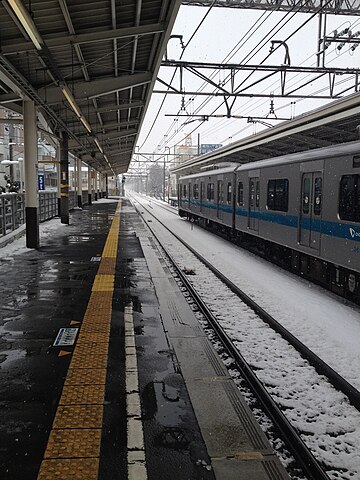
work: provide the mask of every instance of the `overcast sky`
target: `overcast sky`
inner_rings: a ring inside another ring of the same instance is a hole
[[[264,37],[270,32],[275,33],[285,20],[290,20],[272,39],[283,41],[312,15],[296,13],[291,20],[292,14],[259,11],[224,8],[213,8],[198,32],[186,49],[182,61],[216,62],[221,63],[258,19],[265,20],[263,24],[249,40],[244,43],[229,63],[241,63],[251,50],[259,45]],[[181,127],[189,119],[182,117],[174,122],[174,117],[165,117],[165,113],[178,113],[181,106],[181,97],[176,95],[168,95],[157,121],[150,135],[146,138],[163,99],[163,95],[153,94],[142,128],[138,143],[141,152],[165,152],[165,145],[172,148],[201,123],[197,120]],[[200,143],[225,144],[236,141],[266,127],[259,124],[249,124],[246,119],[220,119],[210,118],[192,134],[193,145],[197,145],[197,136],[200,132]],[[317,45],[318,17],[315,17],[288,41],[291,65],[315,66]],[[185,45],[207,11],[207,7],[189,7],[181,6],[172,34],[183,35]],[[329,103],[325,100],[316,100],[274,99],[275,115],[288,118],[294,113],[297,115]],[[270,109],[270,98],[237,98],[232,113],[236,115],[263,117],[268,116]],[[327,49],[326,60],[326,67],[359,67],[360,47],[350,56],[348,46],[344,47],[338,55],[335,50],[337,44],[333,44]],[[360,30],[360,17],[333,16],[327,18],[327,34],[350,27],[353,32]],[[254,93],[279,93],[280,75],[254,86],[250,91]],[[328,85],[328,76],[310,84],[300,91],[302,95],[317,92]],[[186,74],[184,78],[184,91],[195,91],[204,83],[194,75]],[[181,51],[179,40],[171,39],[168,46],[168,59],[180,60]],[[285,50],[282,46],[265,61],[266,65],[279,65],[283,63]],[[204,101],[207,97],[199,96],[189,103],[190,96],[185,94],[186,109],[187,113],[193,113]],[[198,113],[202,115],[211,114],[224,100],[213,97]],[[260,63],[269,54],[270,38],[261,50],[246,63],[253,64]],[[301,80],[308,81],[309,77],[292,74],[288,76],[288,89]],[[160,79],[169,81],[175,69],[161,67],[159,74]],[[237,74],[236,85],[247,76],[249,72]],[[254,74],[251,78],[251,82],[267,74],[263,72]],[[216,73],[214,81],[224,80],[225,73]],[[217,110],[215,114],[225,114],[226,110],[224,105]],[[338,86],[336,92],[350,86],[349,82]],[[179,79],[178,74],[172,84],[178,89]],[[163,90],[167,88],[157,82],[155,88]],[[208,85],[203,90],[209,92],[214,89]],[[337,77],[337,81],[343,81],[343,77]],[[273,126],[280,123],[272,121]],[[211,71],[207,69],[206,73],[210,75]],[[290,105],[293,100],[296,104]]]

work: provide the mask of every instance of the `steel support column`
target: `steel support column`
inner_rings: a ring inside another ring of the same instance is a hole
[[[37,120],[35,102],[28,100],[24,100],[23,105],[24,139],[24,155],[25,177],[25,202],[26,224],[26,247],[38,249],[40,245],[39,224],[39,202],[37,164],[38,160],[37,155]]]
[[[103,192],[102,194],[103,198],[106,198],[106,189],[105,174],[103,174],[102,177],[102,192]]]
[[[88,165],[88,205],[91,205],[92,203],[92,169],[90,165]]]
[[[98,185],[99,189],[98,187],[98,198],[101,199],[102,197],[102,174],[100,173],[98,173],[99,184]]]
[[[94,198],[95,196],[94,200],[97,201],[98,199],[98,173],[95,169],[94,171],[95,178],[94,193]]]
[[[106,198],[108,198],[108,174],[106,174],[105,177],[105,184],[106,194]]]
[[[65,224],[69,224],[69,172],[68,149],[68,137],[65,131],[62,134],[62,138],[60,142],[60,183],[61,192],[60,205],[60,213],[61,223]]]
[[[80,159],[76,159],[77,165],[77,201],[78,207],[82,208],[82,160]]]
[[[57,164],[56,162],[57,182],[57,200],[58,216],[60,217],[61,188],[61,181],[60,162],[60,146],[59,143],[56,147],[55,157]]]

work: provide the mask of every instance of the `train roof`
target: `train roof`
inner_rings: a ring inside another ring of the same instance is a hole
[[[316,149],[309,150],[281,156],[240,165],[235,169],[238,171],[248,170],[285,164],[310,161],[320,159],[329,158],[341,155],[353,155],[360,154],[360,141],[337,145]]]
[[[221,174],[231,173],[235,171],[238,167],[238,165],[233,165],[229,167],[228,167],[212,169],[211,170],[207,170],[193,174],[181,177],[179,178],[182,179],[187,179],[204,177],[216,174],[216,175]]]
[[[360,155],[360,141],[356,141],[338,145],[316,149],[309,150],[302,152],[295,153],[258,161],[230,167],[218,169],[209,170],[195,174],[188,175],[180,178],[196,178],[208,176],[216,174],[224,174],[229,172],[255,170],[261,168],[293,163],[310,161],[317,159],[329,158],[341,155]]]

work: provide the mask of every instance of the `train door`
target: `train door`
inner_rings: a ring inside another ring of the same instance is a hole
[[[223,217],[223,208],[222,210],[224,197],[223,192],[223,181],[221,180],[220,179],[217,183],[217,217],[218,219],[222,219]]]
[[[205,184],[206,183],[202,182],[200,184],[200,212],[202,212],[204,211],[204,207],[203,203],[205,199]]]
[[[192,195],[191,191],[192,185],[189,181],[188,186],[188,199],[187,197],[188,203],[188,209],[191,210],[191,193]]]
[[[259,219],[257,215],[259,209],[260,203],[260,184],[259,177],[253,177],[249,179],[249,205],[248,226],[250,230],[258,231],[259,223]]]
[[[311,248],[318,251],[320,247],[321,227],[322,194],[322,172],[309,172],[303,174],[302,179],[301,208],[300,206],[299,238],[300,244]]]

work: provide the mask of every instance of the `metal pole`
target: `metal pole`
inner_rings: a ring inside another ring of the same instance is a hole
[[[99,198],[103,198],[103,174],[99,173]]]
[[[95,175],[94,190],[95,193],[94,198],[95,196],[94,200],[97,201],[98,199],[98,178],[97,171],[95,170],[93,170]]]
[[[25,203],[26,225],[26,246],[29,248],[39,248],[40,244],[39,227],[39,203],[37,161],[37,125],[36,108],[34,102],[30,100],[24,100],[23,105],[24,139],[24,156],[25,178]]]
[[[76,158],[77,168],[77,195],[78,195],[77,199],[78,207],[82,208],[82,161],[79,157],[77,160]]]
[[[106,197],[107,199],[109,195],[108,186],[108,174],[105,175],[105,181],[106,193]]]
[[[88,165],[88,204],[91,205],[92,203],[92,170],[90,165]]]
[[[60,196],[60,213],[61,223],[65,224],[69,224],[69,172],[68,149],[68,137],[66,132],[62,132],[62,138],[60,144],[60,177],[61,175],[60,184],[61,191]]]
[[[166,189],[165,185],[166,179],[166,154],[164,154],[164,160],[163,177],[163,200],[165,203],[165,189]]]
[[[14,143],[12,138],[9,138],[9,159],[11,163],[10,164],[9,177],[10,175],[9,182],[11,187],[14,181],[14,167],[12,163],[13,159],[13,143]],[[13,127],[14,126],[10,125],[10,128],[13,129]]]

